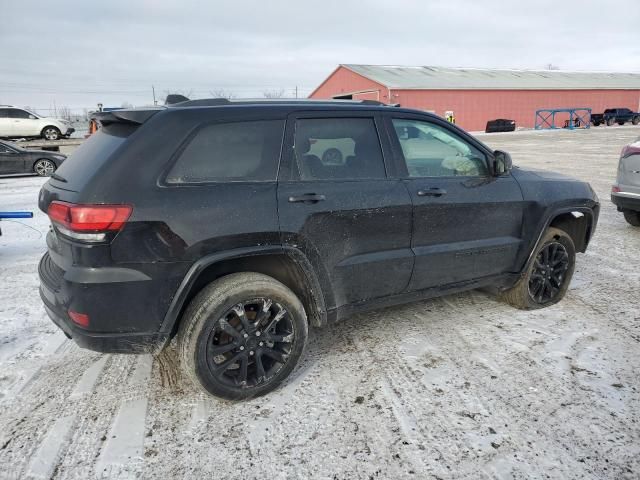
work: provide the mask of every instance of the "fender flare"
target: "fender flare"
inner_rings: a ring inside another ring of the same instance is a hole
[[[182,310],[189,294],[200,274],[209,267],[219,262],[261,255],[284,255],[292,257],[301,268],[309,284],[309,290],[312,296],[311,301],[315,304],[316,312],[308,313],[310,319],[315,316],[318,320],[312,324],[318,327],[327,323],[327,316],[323,291],[316,275],[309,261],[303,253],[295,248],[278,245],[245,247],[207,255],[194,262],[185,275],[172,299],[169,307],[160,326],[159,332],[171,334]]]
[[[590,228],[589,237],[586,241],[589,242],[594,232],[594,220],[597,220],[597,215],[594,211],[597,206],[592,207],[584,206],[566,206],[551,211],[547,216],[539,231],[535,242],[530,250],[523,267],[520,272],[521,277],[527,271],[533,259],[533,255],[540,243],[544,234],[554,219],[561,215],[574,212],[585,215],[588,219],[588,227]]]

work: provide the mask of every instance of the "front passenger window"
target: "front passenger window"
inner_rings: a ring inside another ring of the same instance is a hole
[[[445,128],[432,123],[414,120],[393,119],[393,126],[403,153],[410,178],[412,177],[472,176],[470,177],[489,176],[485,154]]]

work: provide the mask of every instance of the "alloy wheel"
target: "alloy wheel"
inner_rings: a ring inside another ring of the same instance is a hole
[[[531,274],[528,287],[530,296],[536,303],[541,304],[549,303],[556,298],[562,287],[566,277],[566,273],[569,268],[569,256],[564,245],[558,242],[550,242],[537,254]]]
[[[36,173],[40,176],[49,176],[54,173],[56,168],[54,163],[48,160],[41,160],[35,163],[35,168]]]
[[[228,386],[239,388],[253,387],[267,382],[281,370],[288,360],[296,335],[292,319],[288,311],[279,304],[268,298],[258,298],[237,304],[227,311],[224,316],[217,321],[209,335],[206,348],[206,357],[207,365],[214,377],[220,382]]]

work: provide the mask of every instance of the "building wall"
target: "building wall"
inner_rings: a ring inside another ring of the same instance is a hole
[[[387,97],[387,89],[383,86],[342,67],[338,67],[308,98],[327,99],[344,94],[350,94],[356,92],[364,92],[353,95],[354,99],[365,99],[381,101],[385,103],[389,103]]]
[[[404,107],[430,111],[442,116],[450,109],[454,112],[457,124],[470,131],[484,130],[487,120],[499,118],[514,119],[519,127],[533,127],[535,123],[535,110],[547,108],[559,108],[584,107],[591,108],[593,113],[602,113],[605,108],[626,107],[636,111],[640,110],[640,90],[391,90],[391,100],[388,96],[389,90],[385,87],[343,67],[338,67],[310,96],[310,98],[332,98],[339,95],[360,92],[353,95],[353,99],[367,99],[378,100],[385,103],[399,103]],[[567,116],[556,115],[556,124],[562,125]]]
[[[437,114],[443,116],[445,111],[450,110],[454,112],[457,124],[470,131],[484,130],[487,120],[499,118],[514,119],[518,127],[534,127],[536,110],[546,108],[561,108],[584,107],[591,108],[593,113],[601,113],[607,108],[626,107],[638,112],[640,105],[640,90],[497,90],[399,90],[392,92],[392,103],[399,103],[404,107],[433,111]],[[556,123],[561,125],[568,116],[556,115]]]

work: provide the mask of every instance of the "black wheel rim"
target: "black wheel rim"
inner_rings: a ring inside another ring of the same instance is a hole
[[[543,247],[537,255],[534,261],[534,265],[529,282],[529,294],[534,301],[539,304],[549,303],[557,297],[561,290],[566,278],[566,273],[569,268],[569,256],[565,247],[560,242],[550,242]]]
[[[258,298],[237,304],[226,312],[224,316],[217,321],[209,335],[206,346],[206,360],[212,376],[218,381],[227,386],[239,388],[249,388],[258,386],[271,380],[287,363],[296,338],[294,326],[290,313],[278,303],[268,298]]]

